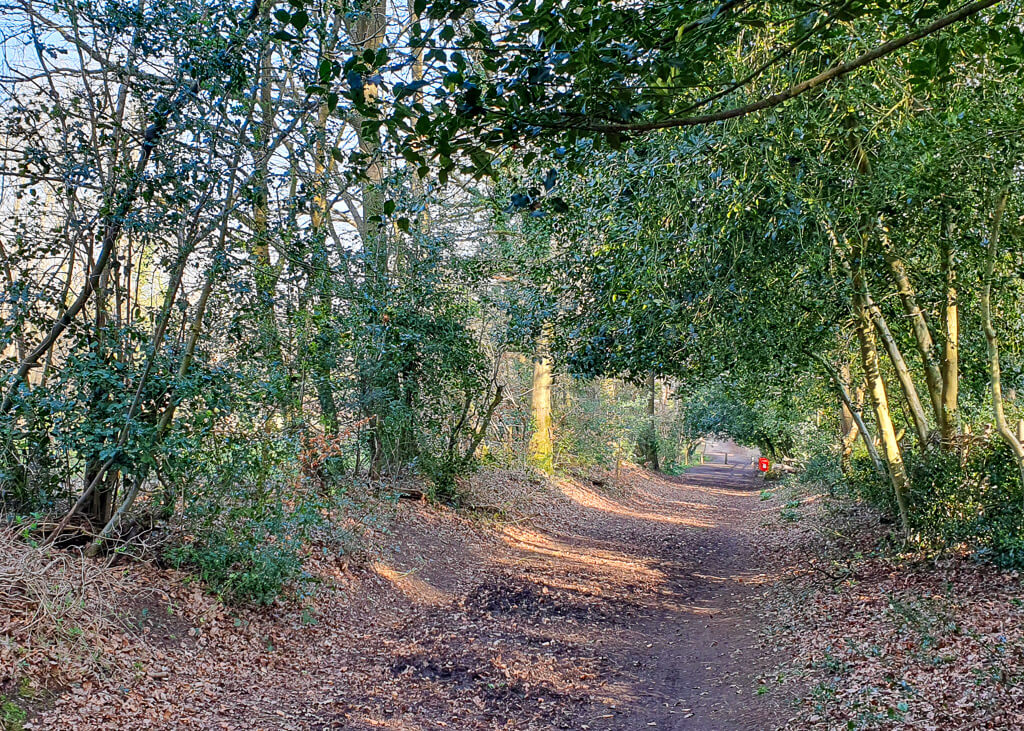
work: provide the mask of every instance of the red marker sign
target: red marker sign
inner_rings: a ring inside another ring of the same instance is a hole
[[[763,472],[767,472],[770,467],[770,463],[768,458],[761,457],[758,461],[758,469]]]

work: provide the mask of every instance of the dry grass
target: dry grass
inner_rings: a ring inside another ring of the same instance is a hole
[[[101,670],[107,664],[99,651],[104,636],[108,636],[116,623],[106,608],[120,587],[118,574],[88,559],[78,550],[44,549],[25,543],[11,527],[1,526],[0,531],[0,687],[11,685],[21,677],[31,677],[37,683],[60,685],[78,681]]]

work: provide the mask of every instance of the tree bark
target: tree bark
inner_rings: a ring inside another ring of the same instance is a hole
[[[363,128],[367,119],[359,110],[353,110],[348,118],[355,132],[360,152],[367,162],[362,174],[360,197],[361,210],[358,227],[363,253],[362,299],[370,303],[367,316],[368,323],[377,326],[377,332],[386,330],[382,319],[387,308],[388,282],[388,240],[383,222],[385,198],[383,189],[385,178],[381,143]],[[385,40],[387,0],[371,0],[356,11],[343,14],[351,44],[363,53],[379,51]],[[363,413],[370,420],[369,437],[371,474],[379,473],[383,459],[384,441],[382,429],[385,405],[368,394],[375,389],[377,366],[373,359],[362,357],[360,365]],[[363,82],[363,102],[372,107],[379,95],[379,87],[367,77]],[[403,427],[398,433],[398,450],[408,452],[414,449]],[[399,395],[403,385],[393,382],[386,385]]]
[[[1004,188],[999,197],[993,214],[992,229],[989,236],[982,293],[983,328],[987,344],[991,390],[992,408],[997,430],[1000,436],[1013,452],[1018,462],[1022,487],[1024,487],[1024,445],[1010,427],[1005,416],[1001,382],[1001,372],[999,356],[999,345],[992,314],[991,294],[997,256],[1001,222],[1005,209],[1009,190]]]
[[[840,417],[840,427],[841,437],[849,434],[854,427],[855,423],[852,410],[842,396],[839,397]],[[845,389],[847,388],[851,378],[849,365],[844,363],[840,368],[838,374],[842,380],[840,386]]]
[[[949,446],[957,431],[958,419],[959,353],[959,318],[957,280],[953,249],[951,243],[952,228],[947,213],[940,244],[942,255],[942,270],[945,282],[945,300],[942,319],[944,334],[942,361],[942,397],[943,424],[942,438],[945,445]]]
[[[812,357],[822,365],[835,384],[840,397],[860,434],[874,466],[876,473],[880,476],[885,476],[886,472],[883,462],[874,444],[874,440],[863,419],[862,412],[851,397],[847,386],[833,366],[822,356],[816,354]]]
[[[943,393],[943,378],[930,328],[923,312],[917,303],[916,296],[903,262],[891,253],[887,245],[885,257],[890,269],[904,310],[911,324],[916,346],[923,364],[928,392],[934,416],[940,432],[945,433],[945,423],[942,397]]]
[[[840,467],[844,474],[849,471],[853,450],[853,446],[860,431],[858,424],[854,419],[852,405],[849,407],[841,394],[839,400]],[[849,365],[845,363],[839,368],[839,376],[842,380],[837,388],[846,390],[851,379],[851,375]]]
[[[529,457],[532,464],[549,473],[553,470],[553,443],[551,429],[551,400],[552,374],[551,361],[547,352],[547,338],[542,336],[538,342],[537,353],[534,358],[531,403],[532,425],[533,431],[529,445]]]
[[[924,449],[929,436],[929,429],[926,416],[910,371],[881,311],[877,304],[873,301],[869,293],[862,293],[872,321],[896,372],[904,397],[912,417],[920,446]]]
[[[909,483],[898,440],[891,417],[885,384],[881,375],[875,334],[863,293],[865,289],[862,272],[855,271],[853,304],[864,372],[875,415],[890,480],[894,491],[903,533],[908,536],[910,530],[907,498],[909,491]]]
[[[335,328],[333,320],[333,296],[330,258],[327,246],[327,179],[331,166],[329,162],[330,152],[326,137],[329,112],[326,102],[320,104],[316,129],[314,185],[315,189],[311,214],[311,234],[313,241],[313,271],[310,277],[309,285],[314,302],[312,326],[315,330],[312,370],[314,387],[320,407],[324,430],[332,436],[338,433],[340,425],[332,378],[335,353]]]

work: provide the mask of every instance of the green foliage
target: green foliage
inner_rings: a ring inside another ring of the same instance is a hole
[[[627,455],[635,442],[634,437],[638,416],[635,402],[627,404],[627,410],[620,410],[612,397],[601,389],[598,383],[586,384],[574,381],[564,386],[566,393],[560,403],[556,402],[553,429],[557,437],[555,447],[555,462],[557,466],[584,465],[609,466]]]
[[[775,458],[790,456],[800,447],[806,446],[808,428],[803,411],[799,408],[798,397],[792,393],[764,393],[755,387],[744,391],[740,384],[730,386],[719,380],[694,390],[684,403],[683,410],[686,432],[693,435],[714,435],[730,437],[738,443],[756,446],[766,455]]]
[[[49,432],[51,421],[45,413],[30,407],[24,411],[25,419],[0,420],[0,434],[6,435],[6,442],[0,454],[0,509],[11,514],[23,514],[51,510],[62,491],[60,488],[62,473],[54,454],[49,448]]]
[[[852,459],[847,474],[847,483],[850,495],[863,500],[890,516],[897,514],[897,506],[891,484],[886,477],[876,472],[870,459],[865,456],[857,456]]]
[[[979,438],[965,446],[965,451],[932,449],[924,453],[916,451],[906,453],[906,463],[911,485],[909,512],[912,535],[923,546],[941,550],[964,548],[1001,566],[1024,567],[1024,491],[1015,457],[1003,443]],[[875,472],[869,459],[861,456],[853,458],[845,476],[838,475],[836,461],[829,456],[817,455],[810,460],[802,478],[810,483],[829,486],[833,494],[858,498],[894,517],[898,510],[889,481]]]
[[[831,450],[822,450],[814,453],[808,458],[800,475],[800,479],[807,484],[825,488],[832,495],[839,495],[846,491],[848,477],[843,474],[839,457]]]
[[[302,567],[301,544],[297,538],[289,534],[293,525],[281,515],[250,516],[239,510],[233,510],[227,515],[209,514],[188,516],[208,524],[186,543],[167,549],[167,558],[176,568],[189,567],[213,591],[230,602],[267,604],[277,597],[285,586],[300,576]]]
[[[980,440],[967,448],[966,454],[949,453],[915,454],[908,457],[908,470],[911,480],[911,512],[914,529],[923,541],[940,546],[965,546],[1000,565],[1018,567],[1024,566],[1024,493],[1016,460],[1008,448],[1000,442]]]
[[[302,540],[308,535],[308,505],[303,494],[292,489],[296,481],[297,450],[282,438],[262,438],[250,432],[221,435],[223,440],[193,454],[192,470],[179,478],[185,486],[184,507],[177,524],[177,540],[166,552],[167,559],[175,566],[191,568],[214,592],[233,602],[269,603],[292,581],[301,575]]]
[[[4,731],[21,731],[28,718],[27,712],[13,700],[7,699],[0,695],[0,728]]]
[[[458,506],[462,501],[464,497],[459,488],[459,478],[467,476],[477,467],[476,461],[470,456],[461,455],[450,451],[442,451],[439,455],[432,453],[423,455],[420,461],[420,468],[429,481],[430,486],[429,495],[434,501],[453,506]]]
[[[881,42],[918,30],[947,10],[942,3],[922,2],[894,10],[889,4],[814,6],[788,2],[760,4],[651,3],[627,10],[608,2],[579,3],[572,6],[524,2],[500,3],[481,12],[476,1],[418,2],[430,23],[415,23],[410,45],[423,49],[434,70],[433,81],[394,84],[392,114],[364,107],[361,78],[380,72],[380,60],[355,55],[334,73],[350,80],[351,98],[361,115],[377,111],[377,122],[401,142],[406,159],[423,165],[422,139],[433,150],[442,184],[453,169],[478,177],[492,170],[493,152],[521,139],[557,150],[582,139],[617,151],[629,143],[628,134],[665,126],[702,124],[724,112],[808,78]],[[947,41],[935,41],[913,52],[913,83],[922,88],[950,75],[952,48]],[[1020,66],[1019,33],[1012,23],[998,23],[991,45],[1009,72]],[[423,87],[433,103],[427,112],[411,103]],[[286,23],[279,32],[296,41]],[[404,120],[417,118],[414,135]],[[537,155],[531,150],[525,157],[528,165]],[[524,194],[532,208],[537,196]],[[773,106],[788,98],[782,96],[766,105]],[[979,20],[975,15],[959,25]],[[729,112],[722,119],[743,114]]]
[[[555,466],[612,466],[619,460],[642,462],[653,454],[657,454],[660,470],[676,472],[683,469],[697,441],[684,431],[684,416],[680,400],[673,397],[663,402],[661,396],[668,385],[658,382],[654,418],[649,414],[649,392],[647,387],[608,379],[565,378],[556,389],[560,394],[554,403]]]
[[[472,295],[473,262],[453,257],[443,242],[424,237],[418,241],[420,256],[410,261],[403,277],[383,296],[366,300],[345,324],[360,333],[355,350],[360,369],[354,406],[363,414],[373,415],[370,446],[377,471],[396,473],[409,465],[431,481],[436,498],[444,502],[458,502],[456,479],[475,468],[473,446],[480,431],[486,429],[490,405],[497,393],[492,361],[475,323],[488,312]]]

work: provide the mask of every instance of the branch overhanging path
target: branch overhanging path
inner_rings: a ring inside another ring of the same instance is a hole
[[[877,46],[854,59],[835,65],[815,76],[755,102],[706,114],[636,122],[610,123],[576,122],[566,125],[534,123],[538,126],[552,128],[573,128],[588,132],[601,134],[631,132],[643,132],[706,125],[737,118],[779,106],[801,95],[847,75],[920,40],[935,34],[958,22],[966,20],[999,3],[1003,0],[978,0],[961,7],[910,33]]]

